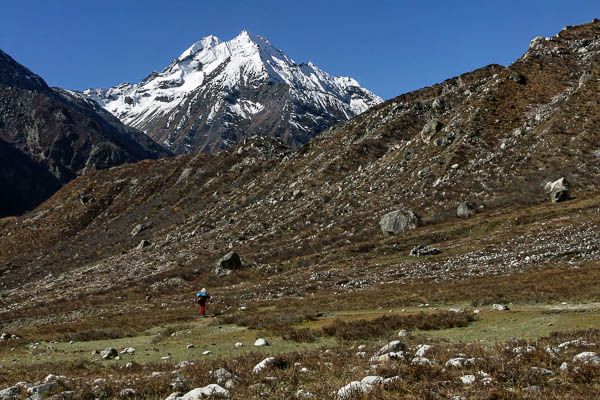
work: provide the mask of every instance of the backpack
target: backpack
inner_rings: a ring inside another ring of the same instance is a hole
[[[200,302],[202,300],[206,300],[210,297],[209,296],[206,292],[198,292],[196,296],[196,302]]]

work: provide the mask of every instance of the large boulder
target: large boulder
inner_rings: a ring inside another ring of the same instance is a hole
[[[461,203],[460,203],[457,208],[457,216],[461,218],[468,218],[472,216],[476,213],[476,204],[472,202],[466,201]]]
[[[397,234],[404,231],[415,229],[419,223],[419,218],[411,209],[401,209],[385,214],[380,221],[379,224],[384,235],[387,236],[391,234]]]
[[[231,274],[233,270],[239,269],[242,265],[241,260],[238,254],[232,251],[225,255],[218,261],[214,272],[221,276]]]
[[[569,185],[568,181],[564,177],[552,182],[548,182],[545,186],[546,191],[549,195],[552,203],[557,203],[568,200],[570,198]]]
[[[434,118],[428,121],[423,128],[420,133],[420,135],[424,143],[429,143],[436,133],[440,131],[443,125],[439,120]]]

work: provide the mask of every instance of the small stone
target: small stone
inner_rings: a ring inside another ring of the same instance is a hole
[[[475,382],[476,378],[474,375],[465,375],[460,378],[460,379],[463,384],[467,385],[471,385]]]
[[[234,346],[237,348],[243,347],[243,343],[239,342],[236,342]]]

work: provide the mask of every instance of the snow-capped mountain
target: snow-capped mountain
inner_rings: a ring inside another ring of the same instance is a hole
[[[346,77],[335,77],[311,64],[297,64],[265,38],[244,31],[230,41],[222,42],[215,36],[208,36],[195,43],[161,72],[153,72],[140,83],[125,83],[109,89],[88,89],[82,93],[96,101],[126,124],[139,129],[177,153],[213,152],[232,146],[251,136],[268,136],[275,137],[294,147],[298,147],[322,130],[356,115],[379,103],[383,100],[360,86],[356,80]]]

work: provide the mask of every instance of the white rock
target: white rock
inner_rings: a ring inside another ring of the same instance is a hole
[[[132,397],[136,395],[136,391],[134,389],[130,388],[125,388],[120,392],[119,396],[122,398]]]
[[[400,377],[398,376],[394,376],[389,378],[384,379],[381,383],[384,385],[390,384],[400,380]]]
[[[235,345],[236,349],[237,348],[243,347],[243,343],[239,342],[236,342]]]
[[[517,354],[528,353],[534,352],[537,349],[533,346],[529,345],[525,346],[523,346],[514,348],[512,351]]]
[[[121,351],[121,354],[134,354],[136,350],[132,347],[127,347]]]
[[[366,356],[367,353],[365,352],[357,352],[356,355],[357,356],[362,358]]]
[[[219,368],[213,372],[213,376],[217,379],[217,383],[220,384],[226,381],[235,377],[231,372],[224,368]]]
[[[578,362],[590,365],[600,365],[600,356],[596,355],[598,354],[594,352],[584,352],[577,354],[573,359],[573,363]]]
[[[260,338],[255,341],[254,346],[258,347],[267,346],[269,345],[269,343],[266,339]]]
[[[187,344],[186,347],[188,349],[189,349],[196,347],[192,344]]]
[[[165,356],[161,357],[161,360],[165,360],[166,361],[171,359],[171,357],[169,356]]]
[[[337,395],[338,399],[350,399],[356,396],[368,393],[372,389],[372,385],[356,381],[349,382],[350,383],[338,390]]]
[[[475,309],[473,312],[473,314],[479,314],[480,312],[480,310],[479,309]]]
[[[427,352],[433,348],[433,346],[425,344],[424,344],[417,346],[417,350],[415,354],[418,357],[423,357]]]
[[[407,353],[401,351],[399,352],[391,352],[381,355],[377,355],[373,356],[370,360],[372,362],[388,362],[394,360],[399,360],[404,359],[407,355]]]
[[[296,393],[295,396],[300,399],[313,398],[314,396],[314,394],[310,392],[303,389],[299,389]]]
[[[411,361],[412,364],[417,365],[433,365],[433,362],[427,358],[420,356],[416,357],[414,357]]]
[[[358,350],[364,350],[366,347],[366,345],[362,344],[358,346]]]
[[[255,374],[259,373],[275,361],[275,357],[267,357],[259,363],[253,368],[253,373]]]
[[[371,385],[382,383],[384,379],[380,376],[365,376],[361,381],[361,383],[365,383]]]
[[[125,366],[125,368],[130,369],[128,368],[132,368],[134,364],[132,362],[128,362]]]
[[[456,357],[458,358],[449,359],[445,364],[445,366],[446,368],[451,367],[460,368],[464,366],[466,359],[462,357]]]
[[[493,304],[492,307],[492,309],[500,311],[510,310],[508,306],[500,304]]]
[[[208,355],[212,354],[212,352],[208,350],[205,351],[201,354],[204,355]]]
[[[304,367],[300,369],[300,372],[304,373],[308,373],[309,372],[308,368]]]
[[[476,378],[474,375],[465,375],[460,378],[460,379],[463,384],[467,385],[471,385],[475,382]]]
[[[379,355],[400,350],[403,350],[405,346],[404,345],[401,341],[397,340],[390,342],[386,345],[381,348],[377,353]]]
[[[403,329],[399,331],[398,334],[399,337],[405,337],[409,336],[409,332],[407,330]]]
[[[210,384],[204,387],[197,388],[187,393],[183,396],[178,399],[181,400],[196,400],[201,399],[207,397],[217,396],[222,397],[229,397],[229,391],[216,384]]]
[[[563,362],[560,366],[559,368],[561,371],[565,371],[568,370],[569,366],[567,362]]]

